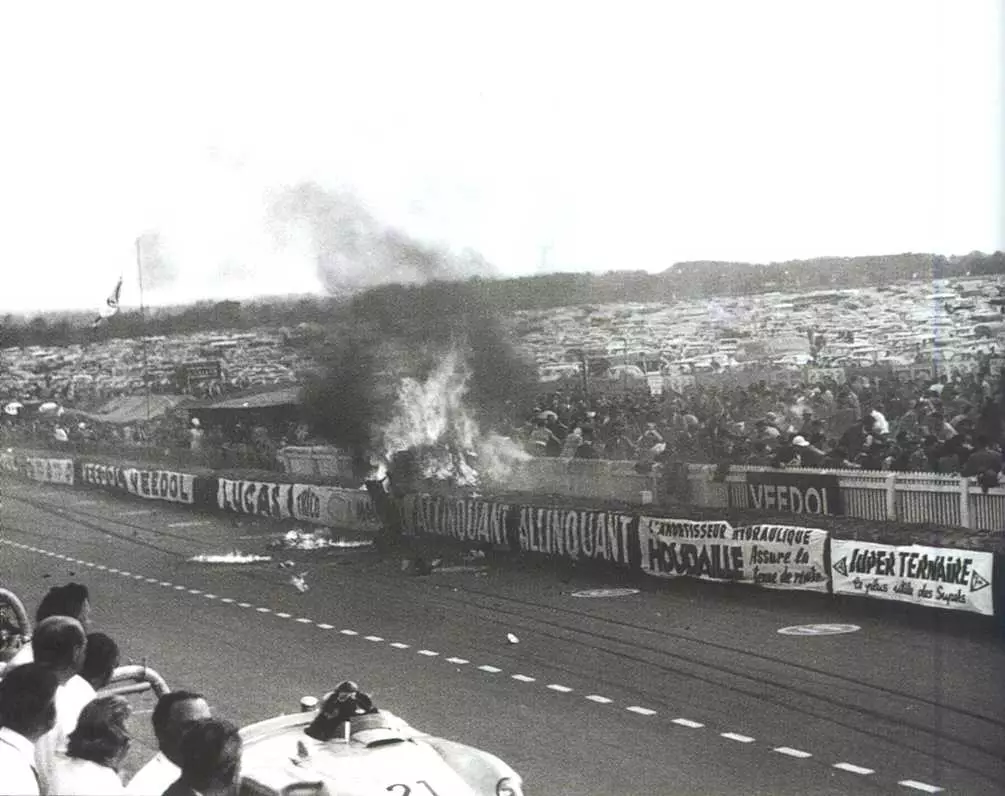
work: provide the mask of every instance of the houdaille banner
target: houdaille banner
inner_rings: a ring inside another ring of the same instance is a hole
[[[831,556],[834,593],[846,594],[913,603],[921,605],[993,615],[993,553],[932,547],[918,545],[900,546],[831,539]]]
[[[805,590],[827,592],[828,586],[825,558],[828,533],[822,530],[774,525],[760,525],[735,528],[725,521],[702,522],[643,516],[639,520],[638,533],[642,571],[651,576],[669,578],[684,576],[708,580],[742,582],[769,588]]]

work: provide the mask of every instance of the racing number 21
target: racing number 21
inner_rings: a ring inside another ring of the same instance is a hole
[[[401,783],[397,783],[388,786],[386,790],[394,793],[394,796],[411,796],[413,788],[409,785]],[[424,789],[423,793],[427,793],[430,796],[438,796],[435,790],[430,786],[428,782],[418,779],[415,783],[416,786],[422,786]]]

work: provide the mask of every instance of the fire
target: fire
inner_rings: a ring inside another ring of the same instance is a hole
[[[295,529],[287,532],[282,539],[270,544],[270,547],[288,549],[311,550],[327,548],[335,548],[350,549],[368,547],[373,545],[372,540],[349,540],[341,538],[332,538],[326,528],[315,532],[307,532]]]
[[[228,563],[239,564],[265,562],[273,560],[270,556],[266,556],[251,554],[244,554],[239,551],[235,551],[225,554],[207,554],[195,556],[187,560],[192,562],[205,563]]]
[[[464,402],[471,372],[463,358],[456,349],[449,352],[425,381],[412,378],[404,378],[399,387],[392,420],[383,431],[383,460],[388,461],[397,454],[407,451],[414,453],[422,478],[443,481],[451,481],[458,486],[477,486],[483,476],[494,481],[504,480],[514,462],[531,457],[509,439],[495,434],[483,435]],[[382,462],[377,471],[382,478],[387,472]]]

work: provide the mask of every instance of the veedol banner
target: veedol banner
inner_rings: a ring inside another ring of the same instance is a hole
[[[295,519],[329,526],[350,528],[378,532],[382,527],[369,494],[365,492],[322,486],[295,484],[292,490],[292,512]]]
[[[81,481],[88,484],[119,490],[139,497],[192,505],[194,476],[171,471],[153,470],[144,470],[92,463],[84,463],[81,467]]]
[[[292,515],[291,505],[292,485],[251,481],[235,480],[219,478],[217,489],[217,506],[223,510],[277,519],[289,519]]]
[[[54,459],[30,457],[25,457],[25,476],[37,481],[68,485],[74,485],[74,471],[72,459]]]
[[[627,514],[593,509],[562,509],[525,506],[519,508],[519,522],[518,537],[521,550],[577,560],[601,560],[623,566],[631,566],[633,541],[631,530],[635,517]]]
[[[843,503],[837,475],[795,473],[784,471],[747,471],[748,508],[772,510],[797,514],[844,515]]]
[[[920,545],[899,546],[831,539],[831,565],[834,593],[858,595],[993,615],[992,575],[993,553],[929,547]]]
[[[683,576],[709,580],[743,582],[771,588],[827,591],[825,559],[827,532],[823,530],[772,525],[763,525],[733,528],[725,521],[703,522],[642,516],[639,521],[639,542],[642,572],[649,575],[667,578]]]
[[[404,532],[410,535],[431,534],[451,537],[460,541],[489,543],[500,545],[507,544],[507,528],[511,507],[507,504],[477,499],[464,499],[420,494],[405,496],[402,501],[403,511],[402,517]]]

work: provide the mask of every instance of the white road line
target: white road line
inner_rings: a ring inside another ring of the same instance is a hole
[[[176,584],[173,589],[177,590],[182,591],[186,589],[187,588],[182,585]]]
[[[326,630],[330,630],[334,629],[334,626],[326,623],[319,623],[317,626],[321,629]]]
[[[439,655],[439,653],[435,651],[424,649],[422,649],[417,651],[419,655],[430,657],[434,657]]]
[[[752,743],[756,740],[751,737],[734,733],[728,732],[726,733],[720,733],[720,736],[724,738],[742,743]]]
[[[203,596],[207,599],[213,600],[217,599],[217,595],[215,594],[209,593],[205,593]]]
[[[230,604],[234,603],[236,601],[232,598],[221,598],[221,602],[225,603]]]
[[[168,523],[167,527],[172,528],[179,528],[203,526],[208,525],[210,522],[203,520],[196,521],[189,521]]]
[[[305,624],[313,624],[313,620],[308,618],[300,617],[302,618],[297,618],[296,622],[298,623]]]
[[[391,642],[389,646],[393,648],[400,649],[407,649],[411,646],[405,643],[399,642]]]
[[[110,567],[106,570],[111,573],[118,574],[119,570],[115,568]]]
[[[918,781],[909,779],[898,782],[899,785],[928,793],[937,793],[943,791],[943,788]]]
[[[625,709],[628,711],[636,713],[640,715],[649,716],[655,715],[657,711],[646,708],[637,706],[630,706]]]
[[[805,759],[813,756],[812,754],[804,751],[788,747],[780,747],[772,749],[774,750],[772,751],[798,759]]]
[[[291,618],[292,615],[286,612],[276,612],[275,616],[282,618]]]
[[[373,642],[381,642],[385,639],[382,637],[374,635],[369,635],[364,637],[364,639]]]
[[[105,571],[109,568],[105,565],[96,565],[96,568],[100,571]]]
[[[97,500],[83,500],[79,501],[76,501],[72,504],[75,506],[86,506],[97,505],[101,502]]]
[[[159,585],[166,587],[170,587],[172,585],[170,582],[164,581],[158,581]]]
[[[157,583],[158,581],[154,578],[147,577],[143,579],[148,583]]]
[[[136,516],[145,515],[153,513],[153,509],[145,509],[143,510],[135,510],[124,512],[117,512],[122,516]]]
[[[862,775],[868,775],[874,773],[874,770],[862,767],[852,764],[843,762],[832,765],[834,768]]]
[[[342,635],[351,636],[356,636],[360,635],[355,631],[350,629],[343,629],[339,631]]]
[[[238,603],[238,606],[242,608],[248,608],[252,607],[250,603],[245,602],[242,602]]]
[[[558,684],[549,684],[546,688],[562,693],[569,693],[574,689]]]
[[[194,595],[199,595],[202,593],[201,590],[197,589],[188,589],[188,593]]]
[[[270,609],[266,607],[259,607],[255,610],[260,613],[271,613],[271,609]]]
[[[511,678],[525,683],[531,683],[536,681],[536,678],[532,677],[522,674],[515,674],[510,676]]]
[[[601,704],[610,704],[613,700],[603,696],[590,694],[585,697],[585,698],[596,703]]]
[[[497,667],[489,665],[481,665],[476,668],[482,671],[489,673],[499,673],[503,670]]]
[[[460,665],[468,664],[470,662],[469,660],[457,657],[451,657],[446,659],[449,663]]]

